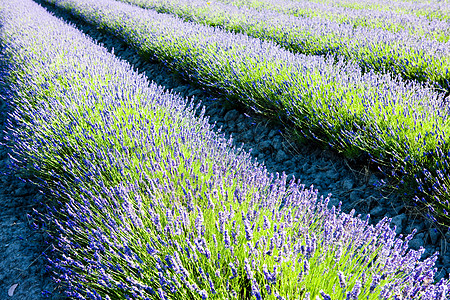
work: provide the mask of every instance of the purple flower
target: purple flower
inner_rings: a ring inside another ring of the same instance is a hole
[[[167,299],[166,294],[162,288],[158,288],[157,293],[158,291],[158,295],[161,300],[165,300]]]
[[[267,217],[267,216],[264,215],[263,218],[263,229],[266,230],[270,228],[270,222]]]
[[[372,281],[370,287],[370,293],[374,293],[373,292],[376,288],[380,281],[381,277],[380,275],[376,274],[374,274],[372,278]]]
[[[275,265],[273,273],[269,272],[265,263],[263,266],[263,273],[265,277],[265,278],[270,284],[274,285],[276,284],[277,276],[277,270]]]
[[[202,297],[202,300],[206,300],[208,298],[208,294],[205,290],[201,290],[197,293]]]
[[[233,263],[231,261],[229,264],[230,269],[232,273],[232,276],[229,278],[230,280],[236,278],[237,276],[237,270]]]
[[[225,248],[230,248],[231,244],[230,246],[230,237],[228,233],[228,230],[224,230],[223,234],[224,236],[224,242]]]
[[[347,293],[347,300],[357,300],[360,293],[361,289],[362,286],[360,281],[358,280],[357,280],[351,292]]]
[[[259,285],[255,279],[252,279],[251,282],[251,288],[252,294],[257,300],[261,300],[262,298],[260,291]]]
[[[321,289],[320,293],[323,298],[323,300],[332,300],[330,296],[323,291]]]
[[[244,219],[244,224],[246,237],[247,241],[251,241],[253,238],[253,230],[251,226],[250,227],[250,222],[246,219],[245,221]]]
[[[244,261],[245,270],[247,275],[247,278],[250,280],[254,279],[253,278],[253,272],[249,262],[247,258],[245,258]]]

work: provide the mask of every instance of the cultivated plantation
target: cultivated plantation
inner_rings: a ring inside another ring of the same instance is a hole
[[[52,7],[117,38],[138,51],[142,60],[160,62],[187,82],[283,126],[291,135],[293,144],[313,143],[357,162],[369,162],[386,176],[382,188],[400,194],[405,203],[441,228],[450,229],[450,5],[449,1],[261,0],[44,0],[0,0],[0,55],[2,96],[11,107],[5,141],[11,154],[11,169],[22,179],[34,183],[46,196],[46,209],[35,213],[35,226],[47,232],[53,251],[46,259],[54,278],[69,298],[80,299],[450,299],[450,278],[435,279],[437,252],[422,260],[424,249],[414,250],[408,245],[416,232],[398,236],[386,217],[376,224],[329,204],[330,199],[317,196],[319,192],[285,176],[272,173],[214,129],[200,107],[158,85],[78,29],[41,6]]]

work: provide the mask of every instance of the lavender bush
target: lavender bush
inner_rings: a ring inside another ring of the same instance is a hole
[[[338,299],[387,299],[403,297],[410,299],[445,299],[449,293],[450,282],[443,279],[436,284],[431,283],[435,271],[433,267],[437,254],[422,262],[418,260],[425,249],[409,250],[408,243],[414,233],[404,239],[396,236],[387,219],[374,226],[368,226],[368,221],[327,207],[328,199],[317,199],[317,191],[305,189],[295,181],[286,182],[286,176],[269,175],[264,167],[252,162],[248,153],[231,147],[231,141],[213,133],[205,117],[196,118],[193,110],[184,100],[148,83],[147,79],[70,26],[52,16],[32,1],[2,0],[0,13],[2,65],[7,66],[10,101],[15,110],[10,116],[8,140],[16,170],[42,187],[52,199],[41,218],[53,239],[54,256],[48,258],[56,280],[65,285],[69,296],[78,299],[246,299],[329,298]]]
[[[428,208],[430,217],[449,226],[450,218],[447,213],[450,209],[446,198],[437,196],[439,192],[448,190],[448,175],[445,162],[450,151],[447,135],[448,129],[448,108],[443,102],[442,95],[418,84],[403,82],[388,75],[378,75],[371,72],[363,73],[357,65],[318,56],[310,56],[291,53],[270,42],[266,42],[245,35],[226,32],[219,29],[183,21],[176,17],[108,0],[99,1],[79,0],[52,0],[52,2],[91,23],[120,37],[138,49],[144,57],[155,57],[188,79],[231,99],[239,101],[258,112],[283,121],[299,139],[315,139],[340,151],[349,156],[356,157],[367,152],[391,177],[390,185],[415,194],[417,202],[410,204]],[[435,183],[442,176],[444,180]],[[426,169],[428,176],[422,173]]]
[[[365,0],[356,2],[352,0],[340,0],[336,1],[320,0],[316,0],[313,2],[325,3],[337,7],[342,7],[354,9],[374,9],[386,11],[392,11],[405,14],[411,14],[419,16],[424,16],[431,20],[437,19],[446,21],[450,21],[450,10],[447,1],[399,1],[379,0],[375,1],[369,0]],[[294,0],[296,2],[302,2],[304,1]],[[310,2],[307,0],[303,2],[305,3]]]
[[[154,9],[162,13],[169,13],[174,14],[184,19],[207,25],[219,27],[231,31],[247,34],[254,37],[272,41],[293,52],[318,55],[319,54],[338,55],[357,62],[363,69],[372,69],[383,72],[392,72],[400,74],[405,78],[431,82],[441,89],[450,91],[449,71],[450,61],[450,43],[447,38],[450,34],[448,23],[443,29],[449,34],[445,36],[445,42],[440,42],[419,34],[406,29],[399,30],[392,32],[379,28],[356,27],[354,23],[345,21],[341,24],[331,20],[320,18],[297,17],[266,9],[259,10],[249,7],[237,7],[235,2],[230,2],[234,5],[224,4],[218,1],[197,0],[193,1],[185,0],[119,0],[142,7]],[[434,34],[441,24],[431,24],[428,29],[421,29],[417,31],[427,30]],[[273,1],[275,6],[291,11],[288,5]],[[251,5],[255,5],[260,2],[251,1]],[[414,28],[421,27],[415,22]],[[272,4],[264,1],[270,8]],[[368,16],[361,16],[366,21]]]
[[[231,4],[240,7],[251,7],[261,11],[272,10],[300,17],[317,18],[331,20],[340,23],[350,24],[354,27],[361,27],[378,28],[390,31],[396,32],[405,30],[413,35],[422,35],[432,39],[436,39],[442,41],[448,41],[450,33],[449,23],[441,18],[434,18],[429,15],[423,15],[414,11],[398,11],[394,9],[388,9],[377,1],[371,1],[370,4],[358,2],[346,3],[340,3],[339,1],[323,2],[280,0],[276,1],[268,0],[217,0],[223,3]],[[446,9],[442,7],[436,11],[444,13]]]

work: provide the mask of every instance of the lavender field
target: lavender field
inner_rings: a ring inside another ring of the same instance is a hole
[[[328,206],[329,198],[318,197],[318,191],[288,179],[285,174],[273,174],[213,128],[199,108],[178,95],[168,92],[68,23],[56,17],[32,0],[0,0],[0,60],[2,67],[1,93],[12,109],[5,134],[14,173],[39,187],[49,198],[45,210],[36,213],[35,225],[49,234],[54,252],[46,258],[54,279],[71,299],[450,299],[450,278],[434,281],[438,252],[423,260],[424,249],[414,250],[408,244],[415,234],[397,236],[387,217],[374,226],[364,219]],[[290,129],[295,142],[313,141],[355,160],[370,160],[387,175],[386,188],[404,194],[404,201],[423,210],[423,217],[450,229],[449,130],[448,109],[450,52],[448,10],[426,6],[399,5],[380,1],[378,6],[347,2],[267,1],[99,0],[44,0],[50,4],[118,38],[139,51],[142,58],[161,62],[186,80],[218,96],[248,108]],[[379,11],[367,24],[362,21],[371,10]],[[391,22],[384,28],[384,18]]]

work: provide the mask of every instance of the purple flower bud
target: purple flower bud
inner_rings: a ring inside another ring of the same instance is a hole
[[[373,292],[379,283],[381,278],[381,276],[377,274],[374,274],[372,278],[372,281],[370,287],[370,293],[374,293]]]
[[[321,289],[320,293],[323,298],[323,300],[332,300],[331,297],[322,290]]]
[[[251,241],[253,237],[253,231],[250,225],[250,222],[246,219],[245,221],[244,219],[244,224],[246,237],[247,241]]]
[[[165,300],[167,299],[166,294],[162,288],[158,288],[158,291],[157,289],[159,297],[161,300]]]
[[[309,271],[310,267],[308,260],[305,259],[304,262],[304,271],[305,275],[307,275]]]
[[[260,291],[259,285],[255,279],[252,279],[251,282],[251,288],[252,294],[257,300],[261,300],[262,298]]]
[[[266,230],[270,228],[270,222],[267,217],[267,216],[264,215],[263,218],[264,222],[263,220],[263,229]]]
[[[214,283],[212,282],[211,278],[207,272],[206,274],[208,278],[208,281],[210,286],[211,292],[213,295],[216,294],[216,291],[214,287]]]
[[[231,262],[230,261],[229,266],[230,267],[232,274],[233,275],[229,278],[230,280],[236,278],[237,276],[237,271],[233,263]]]
[[[230,248],[230,237],[228,233],[228,230],[224,230],[224,234],[223,232],[224,238],[224,244],[225,248]]]
[[[199,290],[199,294],[202,298],[202,300],[206,300],[208,298],[208,294],[205,290],[201,290],[200,292]]]
[[[213,241],[216,248],[218,247],[217,240],[216,239],[216,235],[214,234],[212,234]]]
[[[274,292],[274,296],[279,300],[285,300],[285,298],[280,295],[275,291]]]
[[[362,286],[360,281],[358,280],[356,280],[356,282],[351,292],[347,293],[347,300],[357,300],[360,293],[361,289]]]
[[[247,278],[250,280],[254,279],[253,278],[253,272],[249,263],[248,259],[246,258],[245,257],[244,262],[245,269],[247,276]]]

